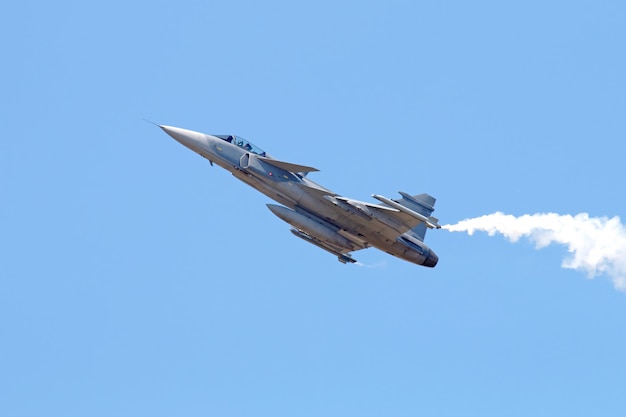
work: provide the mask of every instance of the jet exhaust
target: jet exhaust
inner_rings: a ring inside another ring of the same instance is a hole
[[[561,267],[586,272],[589,278],[602,274],[608,274],[616,289],[626,292],[626,229],[617,216],[612,218],[602,217],[590,217],[586,212],[575,215],[562,215],[551,213],[526,214],[518,217],[498,212],[491,214],[464,220],[452,225],[446,225],[441,227],[451,232],[467,232],[470,236],[477,231],[484,231],[491,237],[498,233],[514,243],[524,236],[535,243],[538,250],[554,243],[565,245],[571,255],[563,260]]]

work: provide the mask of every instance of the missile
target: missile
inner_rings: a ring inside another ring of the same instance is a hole
[[[380,195],[372,194],[372,198],[373,197],[382,202],[417,219],[421,221],[428,227],[432,229],[434,228],[438,229],[442,227],[435,222],[433,224],[432,218],[429,218],[394,201],[385,197]]]
[[[279,218],[320,241],[341,249],[353,250],[354,246],[351,241],[337,233],[338,232],[326,225],[324,221],[320,219],[317,221],[313,219],[288,208],[281,206],[267,203],[267,207]]]
[[[348,254],[343,254],[334,249],[320,241],[316,238],[304,233],[299,230],[293,228],[289,230],[296,236],[302,239],[307,242],[312,244],[328,252],[337,256],[339,261],[344,264],[349,263],[353,263],[358,262]]]

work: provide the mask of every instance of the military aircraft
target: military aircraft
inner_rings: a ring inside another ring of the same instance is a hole
[[[423,242],[427,228],[440,228],[438,220],[430,215],[434,210],[435,198],[427,194],[411,195],[400,191],[402,199],[394,200],[375,194],[371,196],[384,204],[374,204],[343,197],[319,185],[307,178],[307,174],[319,170],[312,167],[278,160],[242,137],[233,135],[211,135],[171,126],[159,125],[161,129],[174,139],[203,157],[229,171],[238,179],[283,205],[267,204],[271,212],[292,226],[291,232],[296,236],[337,256],[343,264],[356,262],[350,252],[367,248],[371,246],[412,263],[434,268],[438,261],[438,256]]]

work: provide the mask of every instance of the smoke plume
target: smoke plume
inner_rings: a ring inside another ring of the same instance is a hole
[[[586,272],[590,278],[603,274],[609,275],[616,289],[626,292],[626,228],[621,223],[619,217],[607,218],[608,217],[594,218],[585,213],[574,215],[562,215],[551,213],[515,216],[498,212],[476,218],[463,220],[456,224],[442,227],[451,232],[467,232],[470,236],[476,231],[484,231],[490,236],[500,233],[512,242],[518,241],[521,237],[525,237],[535,243],[538,249],[543,248],[553,243],[565,245],[570,255],[562,262],[562,267]]]

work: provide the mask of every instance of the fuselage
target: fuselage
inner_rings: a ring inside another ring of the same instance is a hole
[[[366,206],[360,211],[357,202],[346,204],[341,196],[323,187],[307,178],[306,174],[296,170],[310,168],[275,160],[253,144],[240,137],[232,135],[210,135],[176,127],[159,126],[169,135],[185,146],[207,159],[232,173],[235,177],[296,213],[277,213],[279,207],[270,208],[272,212],[299,229],[322,240],[322,246],[326,246],[330,237],[338,236],[328,244],[331,250],[327,247],[323,248],[339,255],[341,261],[341,253],[373,246],[390,254],[416,264],[432,267],[436,265],[438,259],[436,254],[408,230],[403,232],[402,226],[392,217],[387,217],[379,214],[375,216],[368,215]],[[293,224],[301,224],[301,228]],[[297,235],[298,231],[291,230]],[[318,237],[322,233],[324,237]]]

